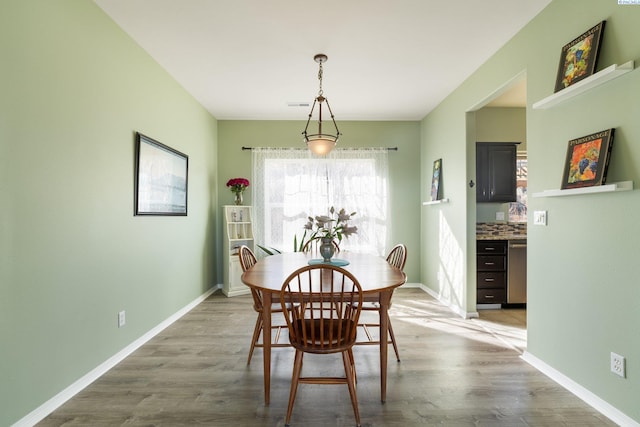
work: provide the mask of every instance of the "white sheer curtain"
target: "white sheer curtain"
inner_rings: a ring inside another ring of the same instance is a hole
[[[274,248],[286,252],[294,251],[294,236],[298,236],[298,242],[304,233],[303,227],[308,217],[325,214],[332,205],[337,209],[345,208],[348,213],[357,212],[350,224],[359,227],[356,234],[342,240],[341,249],[384,255],[387,244],[387,226],[389,222],[388,167],[388,150],[383,148],[347,149],[335,149],[326,157],[316,157],[305,149],[253,148],[253,178],[254,234],[257,244]]]

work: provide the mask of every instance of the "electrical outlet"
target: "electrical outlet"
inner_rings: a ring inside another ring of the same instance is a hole
[[[125,326],[126,322],[125,310],[118,312],[118,327],[120,328],[124,326]]]
[[[496,212],[496,220],[501,221],[505,220],[505,212],[503,212],[499,211],[501,212]]]
[[[610,358],[610,366],[611,372],[623,378],[627,377],[626,376],[625,371],[625,358],[622,356],[611,351]]]

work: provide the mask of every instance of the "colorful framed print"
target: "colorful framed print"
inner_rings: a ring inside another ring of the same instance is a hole
[[[135,186],[134,215],[152,215],[187,216],[188,156],[140,133],[136,133]]]
[[[606,21],[601,22],[567,44],[562,48],[554,93],[557,92],[576,83],[581,80],[592,75],[595,70]]]
[[[516,159],[516,202],[509,203],[509,222],[527,222],[527,212],[528,198],[527,194],[528,170],[528,160],[526,151],[518,151]]]
[[[431,201],[435,201],[440,199],[440,185],[442,169],[442,159],[439,159],[434,162],[431,187]]]
[[[567,189],[600,185],[605,184],[615,130],[613,128],[569,141],[561,189]]]

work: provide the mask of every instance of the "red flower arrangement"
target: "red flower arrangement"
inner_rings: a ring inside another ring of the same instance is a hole
[[[237,194],[240,193],[244,192],[244,191],[250,184],[249,180],[244,178],[231,178],[226,184],[226,186],[230,188],[232,192]]]

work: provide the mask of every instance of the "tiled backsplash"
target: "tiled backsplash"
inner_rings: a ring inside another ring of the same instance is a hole
[[[497,236],[522,235],[526,236],[527,232],[527,223],[488,223],[482,222],[476,224],[476,235],[481,236]]]

